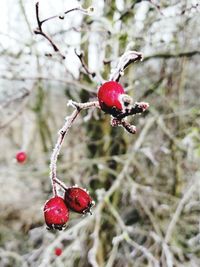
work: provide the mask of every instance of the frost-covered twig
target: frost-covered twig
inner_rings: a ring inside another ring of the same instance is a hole
[[[113,244],[117,243],[115,242],[120,242],[124,240],[130,245],[134,247],[137,250],[141,251],[146,258],[151,262],[153,262],[155,267],[159,267],[160,266],[158,261],[147,248],[141,245],[140,245],[136,242],[130,237],[129,232],[128,226],[126,226],[124,222],[118,212],[110,202],[111,201],[106,201],[109,206],[110,211],[117,221],[122,231],[122,233],[121,235],[114,238],[113,239]]]
[[[97,255],[99,247],[99,236],[101,220],[103,205],[98,205],[98,209],[97,207],[95,214],[96,221],[95,219],[95,224],[94,231],[92,235],[94,242],[93,240],[93,245],[91,249],[89,250],[88,255],[88,260],[90,264],[94,267],[98,267],[100,266],[97,261]]]
[[[50,168],[50,177],[52,184],[53,190],[53,194],[57,196],[56,183],[55,179],[57,178],[56,169],[56,165],[58,156],[64,139],[68,131],[79,114],[83,109],[88,109],[94,107],[99,107],[99,103],[97,101],[84,103],[79,103],[71,101],[69,101],[68,105],[70,105],[74,107],[75,109],[72,114],[64,119],[66,120],[64,125],[63,126],[59,131],[59,136],[51,157]]]
[[[134,51],[126,51],[121,57],[117,66],[114,70],[111,71],[110,79],[108,80],[115,81],[119,81],[121,77],[124,73],[124,71],[130,64],[142,59],[143,58],[142,53]]]
[[[183,196],[183,197],[180,201],[169,225],[167,229],[167,231],[165,237],[165,243],[168,243],[170,240],[173,233],[175,227],[177,223],[183,209],[186,203],[191,196],[198,187],[199,183],[196,177],[195,177],[193,182]]]

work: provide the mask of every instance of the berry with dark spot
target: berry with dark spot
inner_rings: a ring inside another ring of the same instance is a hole
[[[55,196],[46,202],[44,208],[44,215],[45,221],[47,225],[49,230],[55,229],[60,230],[64,229],[69,218],[69,211],[64,201],[64,199],[58,196]]]
[[[65,200],[65,202],[69,209],[70,209],[75,212],[84,214],[85,213],[91,213],[91,209],[94,205],[94,201],[92,199],[85,189],[80,188],[75,186],[76,187],[71,187],[67,189],[66,189],[64,198]]]

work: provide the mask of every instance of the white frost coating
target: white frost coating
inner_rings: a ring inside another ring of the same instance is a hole
[[[64,139],[70,128],[82,109],[88,109],[94,107],[98,107],[99,105],[98,101],[83,103],[77,103],[71,100],[68,103],[68,105],[70,105],[75,108],[75,109],[70,116],[66,117],[65,122],[62,128],[60,129],[58,138],[56,144],[54,148],[51,156],[50,169],[50,179],[52,183],[53,190],[53,194],[56,195],[57,195],[56,183],[57,176],[56,171],[57,170],[56,167],[57,159],[60,152],[61,147]]]
[[[111,71],[110,79],[108,80],[112,80],[116,81],[120,78],[124,71],[127,66],[133,62],[137,61],[138,60],[142,60],[142,53],[135,51],[128,51],[124,53],[120,59],[118,64],[116,68]]]

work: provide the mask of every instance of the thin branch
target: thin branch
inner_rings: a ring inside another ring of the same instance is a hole
[[[143,63],[145,61],[147,61],[151,59],[161,58],[166,59],[174,58],[191,57],[196,55],[200,55],[200,51],[196,50],[192,51],[185,52],[175,53],[162,53],[154,54],[147,56],[146,55],[143,59]]]
[[[39,2],[36,2],[35,9],[36,7],[36,18],[38,26],[38,28],[34,30],[34,33],[40,35],[41,35],[46,39],[47,39],[49,43],[50,43],[53,48],[55,52],[59,53],[59,55],[63,58],[61,59],[65,59],[65,57],[62,53],[59,48],[52,39],[52,38],[43,31],[42,26],[44,23],[55,18],[57,18],[64,19],[64,15],[68,14],[71,12],[76,11],[80,11],[85,14],[89,15],[90,12],[94,10],[93,9],[92,7],[87,8],[89,9],[85,9],[81,7],[79,7],[73,8],[64,12],[63,15],[58,15],[52,16],[43,20],[40,20],[39,11]]]
[[[62,53],[58,47],[51,38],[50,36],[49,36],[45,33],[44,32],[42,29],[42,24],[39,17],[39,2],[37,2],[36,5],[36,16],[38,27],[38,28],[34,30],[34,33],[40,35],[41,35],[46,39],[47,39],[49,43],[50,43],[53,48],[55,52],[59,53],[63,60],[64,58],[65,60],[65,56]]]
[[[155,6],[155,8],[159,11],[161,15],[164,15],[161,9],[161,6],[158,4],[154,2],[156,1],[152,0],[149,0],[150,3],[154,6]]]
[[[198,12],[198,8],[200,4],[198,3],[194,4],[196,5],[191,5],[191,6],[185,9],[183,9],[179,15],[183,15],[188,12],[189,12],[193,9],[197,10]]]
[[[65,15],[71,12],[76,11],[80,11],[86,14],[88,14],[89,11],[92,11],[92,8],[88,9],[85,9],[81,7],[76,7],[74,8],[73,8],[64,12],[62,13],[64,14],[55,15],[45,19],[40,22],[41,26],[42,26],[43,23],[53,19],[55,18],[64,19],[64,15]]]
[[[22,16],[23,15],[27,25],[29,31],[32,36],[32,31],[30,23],[27,15],[26,12],[23,1],[21,0],[19,2],[19,4],[22,12]]]
[[[74,49],[75,53],[79,59],[84,70],[85,70],[86,74],[87,74],[93,78],[97,75],[96,74],[95,72],[91,72],[88,68],[88,67],[85,62],[83,56],[83,52],[78,52],[76,48],[75,51]]]
[[[137,250],[141,251],[146,258],[151,262],[153,262],[155,267],[159,267],[159,263],[158,261],[147,248],[137,243],[131,238],[129,234],[129,230],[128,226],[126,226],[120,215],[113,205],[111,204],[109,200],[106,201],[106,202],[109,206],[109,208],[111,212],[116,219],[122,231],[122,234],[119,239],[121,242],[121,239],[126,241],[128,244],[132,246]],[[115,237],[113,241],[114,243],[117,241],[118,237]]]
[[[78,103],[71,101],[67,104],[73,106],[75,109],[70,116],[65,119],[66,121],[63,127],[60,129],[59,134],[55,147],[51,156],[50,169],[50,178],[52,183],[53,193],[56,197],[57,194],[56,185],[56,180],[57,176],[56,171],[56,165],[58,156],[64,139],[67,133],[75,120],[81,111],[81,110],[86,109],[88,109],[94,107],[99,107],[99,103],[97,101],[84,103]]]
[[[39,12],[39,2],[37,2],[36,5],[36,17],[38,25],[39,30],[42,31],[41,22],[40,23]]]
[[[123,119],[119,119],[113,118],[111,120],[111,126],[115,127],[117,126],[121,126],[128,132],[132,134],[135,134],[136,132],[136,128],[135,126],[130,124],[127,120]]]
[[[175,227],[177,223],[183,209],[186,203],[190,198],[194,192],[197,188],[197,179],[194,179],[193,183],[191,185],[188,189],[183,196],[183,197],[180,201],[169,225],[167,229],[167,231],[165,237],[165,243],[168,243],[170,240],[173,233]]]

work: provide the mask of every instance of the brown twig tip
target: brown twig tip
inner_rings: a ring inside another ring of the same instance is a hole
[[[136,127],[135,125],[131,125],[129,122],[124,119],[111,118],[111,126],[115,127],[120,126],[121,126],[128,132],[132,134],[135,134],[137,130],[136,131]]]
[[[85,62],[83,57],[84,55],[82,51],[79,51],[78,53],[77,49],[74,49],[75,54],[76,54],[80,61],[82,66],[85,71],[85,73],[92,77],[93,79],[96,75],[96,74],[95,72],[91,72]]]

